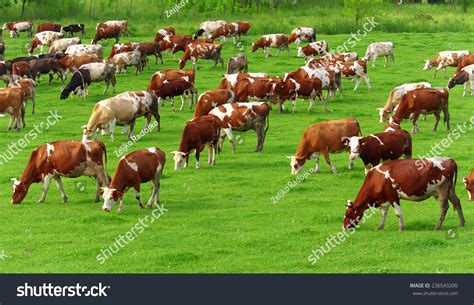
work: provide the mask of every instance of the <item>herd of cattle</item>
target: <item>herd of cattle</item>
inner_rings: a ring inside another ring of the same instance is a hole
[[[280,112],[285,110],[284,101],[291,101],[294,113],[297,99],[310,99],[309,112],[318,98],[327,112],[326,100],[343,94],[341,78],[355,79],[355,92],[363,79],[370,90],[371,86],[367,71],[368,61],[374,66],[377,57],[385,57],[385,68],[390,60],[395,67],[393,42],[375,42],[369,45],[363,59],[354,52],[330,54],[327,41],[316,41],[316,29],[304,27],[295,28],[290,34],[276,34],[264,35],[252,44],[252,52],[262,49],[267,58],[271,48],[290,52],[290,44],[295,43],[298,57],[305,58],[306,64],[280,77],[248,72],[247,55],[239,54],[229,59],[226,73],[218,87],[197,96],[195,80],[198,59],[212,60],[215,66],[219,63],[224,67],[221,51],[226,39],[232,37],[234,43],[246,37],[251,25],[247,22],[228,23],[220,20],[203,22],[195,35],[177,35],[173,27],[159,29],[151,42],[118,43],[121,35],[129,35],[128,21],[107,21],[96,26],[96,33],[91,44],[82,44],[80,37],[71,37],[76,33],[86,34],[84,24],[73,24],[62,27],[58,24],[41,24],[33,38],[32,22],[7,23],[3,27],[14,38],[24,31],[33,41],[27,47],[30,56],[3,61],[5,46],[0,32],[0,74],[7,86],[0,90],[0,112],[10,115],[9,128],[25,126],[25,107],[27,98],[31,100],[33,114],[37,83],[41,74],[48,74],[50,83],[56,77],[62,81],[61,100],[80,93],[84,100],[91,82],[106,81],[105,93],[111,83],[115,94],[116,75],[132,66],[138,74],[149,64],[148,55],[163,61],[162,53],[183,52],[178,69],[161,70],[154,74],[147,89],[143,91],[125,92],[97,103],[83,129],[83,141],[58,141],[45,144],[33,150],[26,168],[19,179],[14,179],[12,203],[17,204],[24,199],[32,183],[43,182],[43,191],[39,202],[43,202],[53,178],[66,202],[67,198],[60,177],[94,176],[97,183],[96,201],[103,197],[103,211],[110,211],[115,202],[119,200],[119,211],[123,210],[123,194],[132,187],[141,208],[140,184],[151,181],[154,189],[146,207],[159,204],[160,179],[165,165],[165,153],[156,147],[135,151],[121,158],[112,178],[107,174],[103,159],[106,155],[106,146],[97,140],[100,132],[114,139],[115,124],[123,125],[122,133],[133,135],[136,119],[144,116],[148,128],[153,116],[160,132],[159,101],[169,100],[173,112],[175,96],[181,98],[181,111],[187,97],[191,108],[196,105],[193,119],[186,122],[178,149],[172,152],[175,170],[188,166],[190,153],[195,152],[196,168],[200,167],[200,154],[207,145],[209,150],[208,163],[213,166],[227,136],[235,153],[234,131],[255,130],[257,137],[256,152],[262,151],[269,124],[270,104],[277,104]],[[382,209],[382,219],[378,228],[383,229],[389,206],[393,207],[400,223],[400,229],[404,228],[400,199],[420,201],[433,196],[440,201],[441,215],[435,229],[441,228],[450,201],[457,212],[462,226],[464,222],[460,201],[454,192],[458,171],[455,160],[444,157],[412,159],[412,137],[399,125],[403,120],[413,119],[412,134],[419,131],[417,121],[420,115],[433,114],[436,120],[432,130],[436,131],[442,111],[446,128],[450,129],[450,117],[448,108],[449,90],[457,84],[464,84],[464,95],[469,82],[474,91],[474,56],[468,51],[445,51],[426,61],[424,69],[436,68],[436,72],[449,66],[458,67],[453,78],[449,79],[447,88],[432,88],[429,82],[403,84],[393,89],[380,112],[380,122],[387,122],[385,130],[380,133],[362,136],[359,123],[354,117],[312,124],[304,133],[295,154],[290,157],[291,174],[299,174],[307,160],[316,160],[315,172],[319,172],[319,156],[323,156],[333,172],[338,173],[329,154],[349,150],[349,170],[357,157],[361,158],[366,169],[366,178],[354,202],[348,200],[343,227],[347,229],[355,228],[366,210],[371,206]],[[109,57],[104,59],[102,46],[96,43],[105,39],[116,39]],[[474,200],[474,170],[464,181],[470,199]],[[190,59],[194,69],[182,70]],[[67,74],[71,74],[68,85],[63,84]],[[45,45],[50,48],[48,54],[43,54]],[[32,55],[38,47],[41,55]],[[71,38],[63,38],[68,32]]]

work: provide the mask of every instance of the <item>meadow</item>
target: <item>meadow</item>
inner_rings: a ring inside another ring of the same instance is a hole
[[[383,69],[383,59],[378,59],[376,67],[369,69],[372,91],[363,84],[353,93],[354,82],[343,80],[344,98],[329,101],[327,114],[318,102],[311,112],[307,112],[308,101],[298,100],[296,113],[279,113],[276,106],[270,114],[270,126],[262,153],[255,153],[256,137],[253,132],[239,133],[237,152],[233,154],[227,141],[213,168],[202,162],[201,169],[194,169],[194,156],[190,158],[190,168],[174,171],[170,152],[177,149],[185,121],[192,117],[192,110],[171,112],[168,100],[161,109],[161,132],[153,131],[132,146],[129,151],[156,146],[164,150],[168,155],[161,186],[160,200],[166,211],[134,240],[102,264],[96,259],[101,250],[110,247],[118,236],[126,233],[141,219],[151,214],[151,210],[139,210],[133,192],[125,194],[125,211],[118,214],[116,205],[110,213],[101,212],[101,203],[94,203],[95,181],[88,178],[62,179],[70,202],[62,204],[59,190],[52,184],[45,202],[37,205],[42,188],[42,184],[34,184],[21,205],[11,205],[11,178],[20,176],[32,150],[39,145],[56,140],[82,139],[81,125],[86,124],[94,104],[112,94],[103,95],[104,84],[91,84],[85,103],[77,97],[63,101],[59,100],[60,81],[49,85],[44,77],[37,89],[36,114],[31,116],[31,104],[27,105],[26,130],[7,132],[8,117],[0,119],[0,154],[4,153],[8,144],[16,141],[46,119],[51,109],[63,117],[51,129],[45,130],[12,160],[1,167],[0,182],[0,253],[7,255],[0,263],[0,272],[7,273],[327,273],[469,273],[474,270],[474,260],[470,257],[474,240],[474,206],[468,199],[461,179],[474,167],[472,156],[473,131],[467,132],[441,154],[455,158],[459,167],[457,194],[461,198],[467,226],[460,228],[457,216],[451,206],[441,231],[432,231],[439,216],[439,204],[432,198],[420,203],[402,201],[406,230],[400,233],[393,209],[389,214],[384,231],[377,231],[380,212],[369,219],[345,242],[333,249],[312,266],[308,260],[311,251],[323,245],[327,238],[340,232],[347,199],[354,199],[364,179],[364,170],[360,159],[352,171],[347,170],[348,153],[330,155],[340,174],[334,175],[322,160],[320,173],[312,174],[275,204],[271,198],[297,177],[290,175],[289,161],[286,157],[294,153],[304,131],[310,124],[352,116],[358,118],[364,135],[383,131],[376,108],[383,106],[392,87],[408,82],[429,81],[435,86],[445,87],[447,82],[442,73],[432,82],[433,71],[422,71],[423,63],[438,51],[452,49],[472,49],[474,39],[463,33],[446,32],[432,33],[391,33],[375,31],[360,39],[354,50],[363,56],[367,44],[374,41],[394,41],[396,66]],[[252,54],[250,45],[259,35],[251,34],[242,49],[227,42],[223,50],[224,60],[242,51],[249,57],[250,71],[282,76],[304,64],[304,60],[296,57],[295,45],[291,46],[291,58],[283,52],[277,57],[264,58],[261,50]],[[131,69],[125,74],[118,75],[116,93],[131,90],[145,90],[153,73],[161,69],[178,68],[177,60],[164,56],[164,65],[151,63],[151,67],[136,77]],[[434,117],[429,115],[425,122],[420,122],[421,133],[413,135],[414,157],[429,153],[431,146],[449,135],[442,124],[436,133],[432,132]],[[451,128],[469,120],[473,114],[474,97],[462,97],[462,88],[456,87],[450,91]],[[200,61],[195,84],[200,93],[217,87],[224,72],[220,67],[214,69],[210,62]],[[127,140],[117,126],[115,141],[101,137],[107,148],[108,157],[107,170],[112,175],[119,158],[114,152]],[[8,58],[27,55],[24,46],[28,41],[23,33],[20,39],[5,38]],[[332,48],[343,43],[350,34],[320,34],[317,39],[325,39]],[[121,41],[152,41],[153,30],[147,35],[124,37]],[[177,32],[188,33],[191,26],[176,24]],[[88,35],[84,41],[89,42],[94,24],[87,23]],[[142,197],[146,197],[152,185],[143,185]],[[144,120],[139,119],[136,126],[136,133],[144,127]],[[112,41],[107,41],[104,54],[110,53]],[[405,121],[402,126],[411,130],[411,122]],[[314,167],[314,162],[309,162],[304,171]],[[166,25],[153,23],[155,30]]]

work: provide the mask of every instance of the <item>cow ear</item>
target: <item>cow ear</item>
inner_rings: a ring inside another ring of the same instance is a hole
[[[348,137],[342,137],[341,141],[343,145],[347,145],[346,146],[349,144],[350,140],[350,138]]]
[[[287,156],[285,157],[291,160],[292,158],[292,156]]]
[[[86,129],[87,127],[87,125],[83,125],[82,124],[81,129]]]
[[[352,201],[348,200],[347,199],[346,206],[348,208],[352,208],[353,204]]]

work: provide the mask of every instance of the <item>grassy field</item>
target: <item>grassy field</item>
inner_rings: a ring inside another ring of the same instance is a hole
[[[396,67],[383,68],[383,59],[379,59],[376,68],[368,68],[373,87],[370,93],[363,83],[357,92],[351,92],[354,84],[344,79],[345,97],[328,103],[329,112],[325,114],[319,102],[310,114],[306,110],[308,101],[298,101],[297,112],[279,114],[275,107],[270,116],[270,126],[263,152],[255,153],[256,137],[253,132],[241,133],[237,153],[232,155],[228,141],[214,168],[203,164],[201,169],[195,170],[193,157],[189,168],[174,173],[170,152],[178,147],[185,120],[192,118],[192,112],[188,108],[172,113],[168,102],[160,109],[163,131],[150,133],[134,145],[131,150],[157,146],[169,154],[161,186],[161,202],[167,211],[134,240],[103,264],[96,259],[101,250],[109,247],[119,235],[123,235],[142,218],[151,214],[151,210],[139,210],[132,191],[125,195],[125,213],[101,212],[101,204],[93,203],[95,182],[89,178],[62,179],[70,199],[65,205],[53,183],[44,204],[36,204],[41,192],[41,184],[33,185],[23,204],[11,206],[11,177],[20,177],[32,149],[44,143],[57,140],[81,139],[81,126],[86,123],[94,103],[111,95],[102,95],[104,84],[92,84],[86,102],[76,98],[59,101],[60,85],[58,81],[48,86],[45,79],[38,85],[36,114],[31,116],[31,106],[27,107],[27,128],[18,132],[6,132],[8,118],[0,119],[0,153],[4,153],[8,144],[16,141],[46,119],[50,110],[56,110],[63,118],[33,141],[11,161],[0,168],[0,250],[7,256],[0,264],[0,272],[62,272],[206,273],[236,272],[241,273],[295,272],[302,273],[377,273],[422,272],[437,273],[474,272],[474,261],[471,257],[474,240],[474,209],[461,182],[472,167],[472,131],[465,134],[445,151],[444,155],[455,158],[460,168],[457,189],[464,208],[466,227],[460,229],[457,215],[450,209],[441,231],[435,232],[433,228],[439,216],[439,206],[433,198],[421,203],[402,202],[407,231],[399,232],[397,219],[391,210],[384,231],[376,231],[380,213],[372,217],[347,241],[334,249],[313,266],[307,261],[311,251],[323,245],[327,238],[341,230],[346,200],[355,198],[364,178],[363,164],[358,159],[354,171],[347,170],[347,153],[330,155],[340,174],[334,175],[323,161],[320,173],[314,174],[294,188],[275,205],[271,198],[296,177],[290,175],[288,156],[294,153],[304,130],[312,123],[352,116],[359,120],[364,135],[384,130],[375,108],[383,106],[390,89],[401,83],[430,80],[433,72],[422,71],[423,61],[439,51],[447,49],[472,49],[473,39],[462,33],[411,34],[405,33],[394,34],[374,32],[361,40],[354,50],[363,55],[368,43],[378,40],[392,40],[395,45]],[[252,55],[249,43],[257,37],[252,35],[243,50],[249,57],[251,71],[281,75],[302,65],[304,60],[295,57],[294,45],[291,59],[284,54],[266,59],[260,51]],[[118,76],[117,94],[129,90],[145,90],[154,71],[167,68],[176,68],[178,64],[169,57],[163,65],[154,65],[137,77],[130,71]],[[437,133],[432,133],[433,117],[429,116],[426,122],[420,122],[421,132],[413,136],[414,157],[428,153],[431,145],[447,136],[449,132],[441,125]],[[474,101],[472,97],[462,98],[462,89],[458,87],[450,91],[451,128],[468,120],[473,115]],[[200,62],[196,83],[200,93],[218,86],[223,72],[221,68],[213,69],[210,62]],[[108,172],[112,175],[119,158],[113,153],[126,139],[117,129],[115,142],[102,138],[108,149]],[[27,41],[23,34],[21,39],[13,40],[6,38],[9,58],[26,54],[24,46]],[[333,47],[344,42],[349,35],[319,35]],[[226,43],[223,53],[225,59],[241,51],[235,46]],[[432,85],[445,87],[447,80],[440,74]],[[150,41],[150,37],[129,37],[123,41]],[[136,131],[144,127],[144,121],[138,120]],[[144,185],[142,195],[148,194],[149,185]],[[402,126],[411,130],[411,123],[405,122]],[[108,42],[105,54],[109,53],[112,43]],[[305,171],[315,166],[312,162],[306,165]]]

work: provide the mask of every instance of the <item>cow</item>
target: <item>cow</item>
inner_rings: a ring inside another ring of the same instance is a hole
[[[64,79],[62,74],[62,70],[60,65],[59,60],[52,58],[44,58],[42,59],[37,59],[29,61],[29,69],[27,74],[30,79],[37,80],[43,74],[49,74],[49,80],[48,84],[52,83],[55,73],[61,80],[64,86]]]
[[[474,201],[474,169],[472,169],[470,175],[464,178],[463,181],[466,189],[468,193],[468,196],[470,201]]]
[[[427,82],[419,82],[417,83],[409,83],[403,84],[392,89],[386,102],[383,108],[378,108],[380,119],[380,123],[382,123],[388,119],[388,115],[392,112],[399,103],[404,94],[405,94],[409,91],[421,88],[431,88],[431,84]]]
[[[160,117],[158,113],[158,102],[157,97],[153,91],[148,92],[144,91],[138,91],[136,92],[126,92],[114,97],[99,101],[94,107],[88,122],[83,128],[83,141],[91,140],[95,132],[97,140],[99,131],[104,135],[109,134],[112,142],[114,139],[114,129],[116,124],[125,125],[129,125],[130,129],[128,135],[129,138],[133,136],[134,127],[137,118],[143,116],[147,116],[147,123],[146,128],[149,128],[149,124],[152,114],[158,122],[158,128],[159,130]]]
[[[10,88],[20,88],[23,92],[25,101],[29,99],[31,100],[32,104],[32,114],[36,113],[35,112],[35,107],[36,87],[36,83],[34,80],[30,79],[20,79],[10,83],[8,86]]]
[[[438,53],[430,60],[425,60],[425,62],[423,70],[426,71],[436,66],[435,74],[434,72],[433,79],[434,79],[440,69],[443,69],[445,78],[447,78],[446,69],[447,66],[457,67],[459,59],[466,55],[470,55],[470,51],[466,50],[461,50],[457,51],[442,51]]]
[[[256,152],[262,151],[267,131],[269,127],[269,114],[271,106],[263,102],[253,102],[249,103],[234,103],[224,104],[213,109],[208,113],[219,118],[222,123],[222,129],[219,140],[218,150],[221,151],[224,139],[227,135],[232,146],[232,151],[234,154],[236,149],[233,131],[245,132],[251,129],[255,131],[257,136],[257,141]]]
[[[64,53],[68,48],[69,46],[81,44],[81,42],[80,38],[74,37],[76,38],[61,38],[56,40],[51,43],[49,51],[50,54],[60,53]]]
[[[449,207],[448,200],[452,203],[459,216],[460,226],[463,227],[465,222],[459,198],[455,195],[455,188],[458,170],[456,162],[452,158],[440,157],[431,157],[433,158],[393,160],[377,166],[368,171],[363,184],[354,202],[347,200],[346,211],[342,227],[348,230],[357,228],[366,210],[377,208],[381,210],[381,219],[378,229],[384,229],[386,217],[390,206],[394,207],[395,213],[399,220],[399,229],[404,230],[405,226],[400,205],[400,199],[415,201],[422,201],[432,197],[438,199],[441,210],[441,215],[434,229],[440,229]]]
[[[0,29],[0,61],[4,61],[5,45],[3,41],[2,34],[2,29]]]
[[[346,61],[338,64],[341,68],[341,76],[351,79],[355,78],[356,82],[355,86],[353,91],[356,91],[362,79],[364,79],[369,91],[371,88],[370,80],[367,73],[367,66],[366,61],[362,60],[356,61]]]
[[[319,172],[319,157],[322,154],[329,165],[334,174],[337,174],[337,169],[333,164],[329,156],[329,153],[336,153],[344,151],[346,148],[342,140],[345,137],[360,136],[361,134],[360,126],[358,122],[354,117],[347,118],[338,120],[322,122],[311,125],[305,131],[294,156],[287,157],[290,158],[291,174],[296,175],[303,169],[304,165],[307,160],[315,160],[316,162],[315,172]],[[349,160],[349,169],[352,169],[354,160]]]
[[[154,42],[157,43],[158,43],[167,36],[173,35],[177,35],[176,34],[175,28],[171,27],[167,27],[169,28],[163,28],[157,31],[157,32],[154,37]]]
[[[64,37],[62,33],[50,31],[46,31],[35,34],[35,35],[31,43],[24,46],[28,51],[30,56],[32,55],[35,49],[39,47],[42,55],[44,52],[43,46],[50,46],[55,40],[60,39]]]
[[[28,73],[30,69],[30,63],[26,61],[21,61],[13,63],[12,68],[12,80],[15,81],[25,77],[28,77]]]
[[[421,89],[417,89],[407,92],[402,98],[399,105],[395,108],[395,112],[389,121],[390,123],[394,122],[398,124],[404,119],[413,119],[413,126],[412,133],[418,133],[419,129],[417,124],[417,120],[420,114],[434,114],[435,118],[435,124],[432,131],[436,131],[440,118],[440,112],[442,111],[444,115],[444,121],[449,131],[450,127],[450,118],[448,106],[449,93],[447,88],[422,88]]]
[[[392,130],[361,137],[355,136],[342,138],[343,143],[350,149],[349,159],[354,160],[359,156],[363,162],[366,172],[379,164],[383,161],[399,159],[403,155],[406,159],[412,157],[412,140],[410,134],[404,130]]]
[[[246,38],[248,32],[250,28],[250,23],[246,22],[237,22],[233,23],[227,23],[224,25],[217,28],[211,36],[210,39],[214,40],[220,38],[224,44],[225,40],[226,42],[226,37],[232,37],[233,39],[233,43],[236,44],[237,42],[237,36],[240,40],[241,35],[244,35]]]
[[[296,98],[305,99],[310,99],[310,104],[307,111],[311,111],[311,110],[315,103],[315,99],[317,96],[322,103],[323,103],[325,111],[327,112],[327,108],[326,103],[322,95],[322,81],[318,78],[307,77],[301,78],[296,78],[289,75],[284,81],[277,85],[277,90],[279,99],[278,100],[280,111],[281,113],[283,110],[283,105],[284,101],[288,99],[292,101],[293,107],[292,111],[294,114],[296,107]]]
[[[84,142],[68,140],[66,141],[58,141],[44,144],[34,149],[31,154],[22,176],[18,179],[13,179],[13,194],[11,204],[17,204],[21,203],[27,194],[32,183],[43,182],[43,191],[38,203],[44,202],[52,179],[54,179],[58,188],[61,193],[63,201],[67,203],[68,197],[65,192],[62,184],[61,177],[74,178],[85,176],[95,177],[97,187],[95,201],[98,202],[100,198],[100,187],[109,185],[109,178],[103,160],[104,156],[107,163],[106,146],[101,142],[94,141]]]
[[[24,116],[25,114],[25,96],[22,89],[18,88],[5,88],[0,90],[0,114],[10,114],[10,121],[8,126],[8,130],[12,129],[15,123],[15,128],[18,132],[20,129],[20,124],[22,123],[24,129],[25,126]]]
[[[214,66],[215,68],[220,61],[223,70],[224,68],[224,61],[221,55],[222,48],[222,44],[213,43],[195,42],[189,44],[186,49],[179,63],[179,69],[183,69],[185,66],[187,61],[190,60],[192,61],[194,71],[197,67],[196,63],[198,59],[214,60]]]
[[[103,193],[104,202],[102,207],[102,211],[109,212],[117,200],[120,200],[118,212],[124,212],[124,195],[129,188],[134,188],[136,197],[140,209],[145,208],[141,202],[140,189],[140,184],[151,181],[153,185],[152,193],[146,206],[147,208],[151,208],[152,206],[159,207],[159,202],[160,182],[165,164],[166,160],[165,154],[159,147],[152,147],[150,148],[134,151],[121,158],[117,166],[109,187],[104,188]]]
[[[12,77],[12,68],[13,64],[12,61],[0,61],[0,78],[7,84],[11,81]]]
[[[288,44],[289,44],[288,40],[288,36],[284,34],[271,34],[267,35],[264,35],[260,38],[254,43],[252,45],[252,52],[254,52],[261,48],[263,49],[266,58],[270,57],[269,48],[277,48],[278,50],[275,56],[277,56],[282,50],[286,49],[288,51],[288,55],[290,58],[290,52]]]
[[[182,70],[168,69],[166,70],[158,71],[153,75],[148,87],[147,90],[152,90],[156,93],[163,85],[169,83],[169,81],[182,78],[185,82],[182,83],[187,87],[189,87],[184,83],[188,83],[192,84],[192,89],[186,91],[181,94],[183,94],[189,95],[191,99],[190,103],[190,107],[192,107],[193,100],[194,94],[197,94],[197,90],[194,88],[195,72],[194,70]],[[168,84],[166,90],[162,91],[162,95],[166,91],[172,91],[170,84]],[[181,95],[182,103],[181,110],[184,105],[184,99],[183,95]],[[164,98],[162,98],[162,106],[164,106]],[[174,104],[172,104],[172,109],[174,109]],[[170,98],[173,103],[175,101]],[[172,97],[177,96],[176,94]]]
[[[19,33],[22,32],[27,32],[27,36],[28,38],[32,38],[33,34],[32,27],[33,25],[31,21],[23,21],[19,22],[15,22],[5,23],[2,28],[4,30],[8,29],[10,33],[10,37],[12,38],[19,37]]]
[[[96,26],[96,31],[101,27],[115,27],[115,26],[120,28],[120,32],[126,34],[128,35],[126,36],[130,36],[129,30],[128,27],[128,21],[124,20],[112,20],[110,21],[106,21],[102,23],[98,23]]]
[[[206,115],[186,122],[182,135],[178,150],[179,151],[172,151],[174,162],[174,170],[178,170],[183,167],[187,167],[189,162],[189,155],[195,150],[196,164],[196,169],[200,168],[200,160],[199,162],[200,155],[205,146],[207,145],[209,150],[208,164],[212,166],[215,164],[222,124],[220,119],[213,115]]]
[[[97,28],[96,33],[92,41],[91,40],[91,44],[97,44],[100,40],[109,39],[115,39],[115,41],[116,45],[119,41],[120,34],[122,29],[118,26],[111,25],[113,26],[101,26]]]
[[[184,95],[189,96],[190,100],[189,106],[191,110],[194,100],[194,96],[197,95],[197,91],[195,87],[194,88],[194,83],[189,76],[182,76],[182,77],[171,79],[166,79],[156,87],[153,83],[150,84],[147,90],[153,90],[158,97],[158,98],[162,99],[163,103],[166,98],[169,98],[171,102],[171,108],[174,113],[174,97],[180,96],[182,101],[181,105],[180,110],[183,110],[184,106]]]
[[[248,60],[245,54],[239,54],[229,59],[227,66],[227,74],[239,73],[240,72],[247,73],[248,71]]]
[[[278,102],[277,87],[282,81],[279,77],[267,78],[253,78],[244,78],[237,82],[237,83],[233,89],[236,97],[236,101],[242,103],[247,102],[249,98],[253,99],[257,101],[270,101],[275,104]]]
[[[304,47],[298,47],[297,50],[297,57],[300,57],[311,58],[317,55],[321,55],[323,56],[327,54],[328,52],[328,44],[326,41],[322,40],[320,41],[311,42],[311,43]]]
[[[209,38],[210,38],[213,33],[219,28],[223,26],[228,23],[224,20],[219,20],[215,21],[206,21],[201,23],[198,31],[194,34],[193,38],[196,39],[200,36],[204,34]]]
[[[385,57],[385,61],[384,68],[386,68],[390,57],[392,64],[392,66],[395,66],[393,50],[394,46],[393,47],[393,42],[389,41],[386,42],[375,42],[368,45],[364,59],[366,61],[372,61],[372,67],[375,67],[375,62],[378,56],[383,56]]]
[[[233,73],[231,74],[224,74],[223,78],[218,88],[219,89],[233,89],[237,83],[239,81],[245,78],[261,78],[259,77],[265,78],[269,78],[268,74],[264,73]]]
[[[301,42],[302,41],[306,41],[310,43],[316,42],[316,31],[314,28],[306,27],[300,27],[293,29],[289,36],[288,40],[289,44],[295,42],[297,48],[298,50]]]
[[[138,75],[138,72],[141,72],[143,69],[142,55],[140,51],[136,50],[133,50],[135,51],[119,53],[114,56],[109,62],[111,62],[116,65],[117,68],[116,72],[120,74],[123,70],[126,74],[126,70],[128,66],[135,66],[136,68],[135,75]]]
[[[467,93],[467,87],[470,82],[471,88],[471,95],[474,95],[474,64],[465,67],[461,69],[461,72],[456,74],[455,76],[449,79],[447,87],[449,89],[451,89],[456,85],[464,84],[464,88],[463,97],[465,97]]]
[[[90,63],[82,66],[77,70],[74,73],[68,85],[61,91],[60,99],[65,99],[69,96],[71,92],[78,93],[76,92],[80,90],[82,99],[84,100],[88,90],[88,86],[93,82],[105,81],[106,87],[103,94],[104,95],[107,91],[111,83],[113,88],[113,93],[115,93],[115,87],[116,83],[115,72],[116,68],[115,65],[108,63]]]
[[[469,54],[467,55],[463,55],[463,56],[459,58],[456,71],[455,72],[455,76],[461,72],[462,68],[474,64],[474,54]],[[0,42],[1,44],[1,39]]]
[[[312,68],[308,66],[303,66],[293,72],[285,74],[285,80],[288,78],[300,79],[300,80],[304,79],[308,77],[321,79],[322,88],[327,90],[326,98],[332,97],[336,99],[336,93],[338,90],[342,98],[342,92],[341,73],[339,70],[326,67]],[[281,110],[284,110],[283,104]]]
[[[179,51],[185,51],[187,45],[193,41],[193,37],[189,35],[168,35],[170,36],[165,36],[159,43],[159,48],[161,52],[165,51],[167,52],[171,51],[173,55],[173,59],[174,58],[174,54]]]
[[[137,61],[139,62],[138,66],[141,71],[144,67],[144,66],[148,64],[147,55],[147,47],[145,47],[144,43],[133,42],[129,43],[124,43],[116,44],[113,46],[108,58],[106,59],[116,63],[116,64],[120,61],[122,62],[121,66],[129,66],[132,64],[126,64],[132,61]],[[113,61],[113,57],[121,53],[133,52],[138,50],[139,54],[138,58],[130,58],[132,54],[127,55],[129,56],[123,55],[119,56]],[[159,57],[161,54],[158,49]],[[156,50],[152,50],[152,54],[153,52]]]
[[[57,23],[44,23],[39,25],[38,25],[37,29],[37,33],[48,31],[59,32],[61,32],[61,25]]]
[[[83,38],[86,33],[85,30],[85,25],[83,24],[71,24],[61,28],[61,33],[66,34],[64,33],[69,33],[71,37],[73,37],[75,33],[81,33]]]
[[[67,55],[63,58],[59,60],[59,61],[63,75],[65,75],[69,72],[71,73],[75,71],[81,67],[83,65],[91,63],[99,63],[103,61],[95,54],[93,55],[77,55],[73,56],[71,55]]]
[[[218,106],[228,103],[233,103],[235,100],[235,95],[233,91],[228,89],[217,89],[213,90],[207,91],[200,95],[197,101],[196,105],[196,109],[194,113],[194,118],[200,117],[206,115],[213,109]]]
[[[70,46],[66,49],[65,54],[73,56],[88,55],[97,55],[101,60],[103,57],[103,46],[101,45],[97,45],[77,44],[79,45],[74,45]]]

